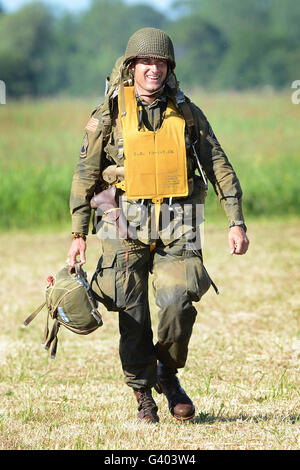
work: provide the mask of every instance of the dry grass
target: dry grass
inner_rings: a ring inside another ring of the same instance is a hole
[[[206,267],[221,291],[218,297],[211,289],[197,306],[199,313],[190,345],[190,352],[186,368],[180,372],[181,382],[194,399],[197,410],[194,422],[184,424],[173,421],[164,398],[153,392],[159,408],[160,424],[155,426],[138,426],[136,422],[136,404],[133,394],[124,383],[118,355],[118,326],[116,313],[104,312],[104,327],[88,337],[80,337],[62,329],[56,360],[51,360],[40,343],[44,324],[45,312],[27,328],[22,327],[23,320],[42,300],[46,276],[58,270],[64,263],[69,242],[69,234],[40,234],[18,233],[0,236],[1,246],[1,317],[0,362],[1,366],[0,387],[0,449],[152,449],[289,449],[299,449],[299,416],[300,410],[299,387],[300,331],[299,319],[300,305],[299,282],[300,253],[299,249],[300,225],[297,221],[286,223],[252,223],[249,230],[251,245],[249,253],[243,257],[229,257],[225,229],[206,224],[206,241],[204,249]],[[86,270],[92,274],[97,258],[98,239],[90,237]],[[156,324],[156,309],[152,300],[154,329]]]

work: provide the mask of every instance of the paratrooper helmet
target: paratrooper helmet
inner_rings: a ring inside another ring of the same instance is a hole
[[[124,57],[124,64],[127,65],[132,59],[139,58],[147,58],[147,57],[167,60],[171,68],[174,69],[176,65],[173,44],[169,36],[162,30],[156,28],[146,27],[148,28],[143,28],[134,33],[130,38],[127,45]]]

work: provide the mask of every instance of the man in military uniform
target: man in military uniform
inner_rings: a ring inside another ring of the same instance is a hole
[[[95,109],[86,127],[79,159],[73,178],[70,201],[73,237],[67,261],[73,267],[78,255],[80,264],[85,263],[86,239],[89,228],[92,198],[102,189],[109,188],[115,190],[120,197],[117,205],[101,212],[102,216],[97,228],[101,246],[101,256],[91,285],[96,296],[110,310],[119,311],[120,340],[119,351],[126,384],[134,390],[138,405],[138,417],[140,421],[154,423],[159,421],[156,405],[152,395],[152,387],[166,396],[171,414],[178,420],[191,419],[195,413],[194,403],[181,386],[177,376],[178,368],[184,367],[187,359],[188,346],[197,312],[192,303],[199,301],[213,283],[204,267],[201,248],[194,236],[197,231],[196,208],[204,203],[206,192],[206,178],[210,181],[223,206],[229,222],[229,244],[231,254],[245,254],[249,245],[242,210],[242,191],[237,177],[203,112],[180,91],[174,71],[176,65],[172,41],[163,31],[153,28],[143,28],[130,37],[124,56],[117,61],[115,74],[103,104]],[[153,285],[156,303],[159,307],[158,340],[154,345],[148,299],[148,274],[153,273]],[[120,227],[121,215],[125,217],[129,225],[127,234],[121,236]],[[187,208],[191,209],[186,223],[177,225],[179,219]],[[167,208],[169,219],[162,217],[162,207]]]

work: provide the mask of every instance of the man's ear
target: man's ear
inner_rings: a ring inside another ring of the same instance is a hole
[[[135,62],[134,60],[130,62],[129,66],[129,70],[134,76],[135,66]]]

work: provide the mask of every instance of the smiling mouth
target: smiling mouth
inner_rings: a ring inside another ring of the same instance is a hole
[[[161,79],[161,77],[159,76],[153,76],[147,75],[146,78],[151,81],[157,81]]]

